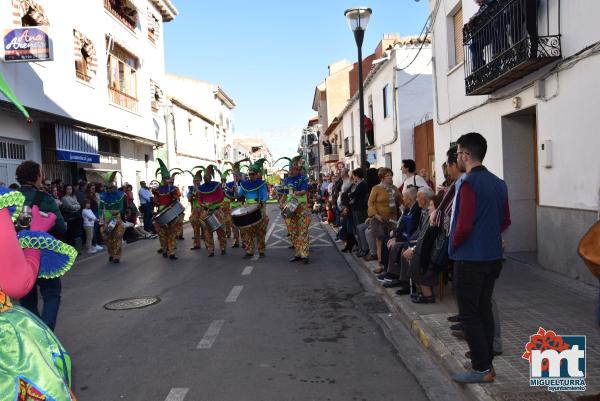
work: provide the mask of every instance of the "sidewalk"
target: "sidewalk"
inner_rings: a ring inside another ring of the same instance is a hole
[[[542,269],[534,263],[528,262],[528,255],[515,254],[507,256],[501,275],[496,284],[494,295],[500,312],[502,333],[503,355],[493,359],[497,375],[493,384],[462,386],[468,399],[505,401],[520,400],[568,400],[584,394],[588,395],[600,393],[600,330],[595,321],[598,289]],[[536,333],[539,327],[554,331],[559,335],[587,335],[586,379],[587,391],[583,393],[550,393],[543,387],[529,387],[529,363],[521,357],[530,336]],[[436,287],[436,304],[413,304],[408,296],[397,296],[394,289],[382,289],[387,298],[397,310],[398,316],[425,348],[429,350],[442,367],[450,374],[460,370],[466,359],[464,355],[468,348],[466,342],[451,335],[446,318],[458,312],[450,283],[445,288],[444,298],[440,303]],[[373,281],[377,282],[372,270],[376,268],[376,262],[366,262],[354,255],[352,259],[370,274]],[[334,240],[335,233],[328,225],[326,230]]]

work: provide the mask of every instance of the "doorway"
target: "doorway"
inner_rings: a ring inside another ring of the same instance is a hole
[[[506,252],[537,253],[537,215],[538,195],[537,146],[536,108],[533,107],[502,117],[502,142],[504,179],[508,188],[509,205],[511,217],[511,225],[505,234],[506,246]]]
[[[414,127],[414,149],[415,161],[418,174],[421,169],[427,169],[428,177],[435,183],[435,158],[434,137],[433,120],[430,119],[421,124]]]

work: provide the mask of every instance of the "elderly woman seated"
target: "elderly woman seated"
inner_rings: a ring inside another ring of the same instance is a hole
[[[415,247],[424,236],[429,226],[429,215],[428,208],[431,200],[435,195],[433,191],[430,187],[420,187],[417,193],[417,205],[419,212],[414,214],[413,219],[418,221],[418,228],[409,236],[407,241],[397,236],[389,242],[390,249],[386,274],[378,277],[386,288],[396,287],[400,287],[396,294],[403,295],[411,293],[416,293],[414,286],[414,279],[416,276],[416,265],[412,263]]]
[[[418,193],[417,187],[410,186],[402,191],[403,201],[403,206],[402,213],[397,223],[395,230],[391,231],[383,240],[381,256],[381,262],[384,267],[375,271],[376,274],[379,274],[378,279],[382,282],[386,279],[390,280],[398,277],[394,273],[388,274],[390,266],[395,263],[403,249],[407,247],[409,243],[415,234],[419,225],[421,213],[421,209],[417,201]]]

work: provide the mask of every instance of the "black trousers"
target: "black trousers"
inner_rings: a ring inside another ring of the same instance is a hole
[[[20,299],[20,305],[42,319],[42,320],[50,329],[54,331],[57,319],[61,297],[61,293],[62,287],[60,278],[46,279],[38,278],[30,292]],[[38,306],[38,286],[44,302],[41,315],[40,314]]]
[[[465,330],[465,338],[469,346],[472,368],[478,371],[484,371],[491,368],[493,359],[494,322],[491,299],[495,282],[500,274],[502,266],[502,260],[481,262],[454,261],[455,271],[456,298],[458,303],[459,314]]]

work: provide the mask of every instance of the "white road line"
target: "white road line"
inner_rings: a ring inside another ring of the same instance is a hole
[[[268,241],[272,233],[275,228],[276,225],[275,220],[271,225],[271,226],[268,231],[266,235],[265,242],[266,243],[268,243]]]
[[[254,267],[252,266],[246,266],[241,274],[242,275],[250,275],[252,272]]]
[[[185,398],[189,390],[188,388],[172,388],[169,393],[165,401],[183,401]]]
[[[196,349],[210,349],[218,336],[221,329],[225,321],[223,320],[216,320],[211,323],[204,336],[198,345]]]
[[[234,286],[225,300],[226,303],[231,303],[235,302],[242,291],[243,289],[243,285],[237,285],[239,286]]]
[[[249,260],[255,261],[259,260],[260,255],[259,257],[259,255],[255,255]]]

